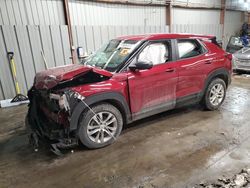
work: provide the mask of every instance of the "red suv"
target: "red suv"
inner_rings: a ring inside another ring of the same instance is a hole
[[[54,151],[60,148],[66,148],[76,145],[79,141],[89,148],[98,148],[106,146],[114,142],[121,132],[124,125],[145,117],[185,105],[196,103],[201,103],[209,110],[217,110],[225,99],[227,88],[231,80],[232,66],[231,62],[232,56],[219,47],[214,36],[207,36],[184,34],[151,34],[149,35],[127,36],[117,38],[110,41],[90,56],[84,59],[82,63],[53,68],[39,73],[35,77],[34,85],[30,90],[28,94],[30,101],[29,109],[26,122],[31,131],[30,140],[36,148],[40,139],[49,140],[53,147]]]

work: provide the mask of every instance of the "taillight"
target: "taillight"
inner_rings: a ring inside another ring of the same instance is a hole
[[[226,56],[231,62],[233,58],[233,57],[231,53],[226,53],[225,57]]]
[[[230,69],[231,74],[232,73],[233,65],[233,55],[230,53],[226,53],[225,56],[229,61],[226,61],[229,69]]]

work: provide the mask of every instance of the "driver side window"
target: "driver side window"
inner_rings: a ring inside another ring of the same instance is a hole
[[[167,45],[163,43],[152,43],[145,47],[139,55],[137,61],[140,62],[144,62],[148,63],[152,62],[153,65],[156,65],[164,63],[168,61],[169,59],[169,49]]]

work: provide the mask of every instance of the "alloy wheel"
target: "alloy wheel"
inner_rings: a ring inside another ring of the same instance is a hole
[[[90,140],[98,144],[107,142],[114,137],[117,130],[117,119],[113,113],[104,111],[106,112],[99,112],[92,117],[88,123],[87,128],[87,134]]]
[[[222,84],[218,83],[214,85],[211,90],[209,96],[210,103],[214,106],[218,106],[223,100],[225,94],[225,90]]]

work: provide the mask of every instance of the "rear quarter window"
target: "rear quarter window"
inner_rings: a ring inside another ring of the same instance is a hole
[[[197,40],[191,39],[181,39],[177,40],[177,48],[179,56],[179,59],[191,58],[192,57],[198,56],[206,52],[206,50]]]

